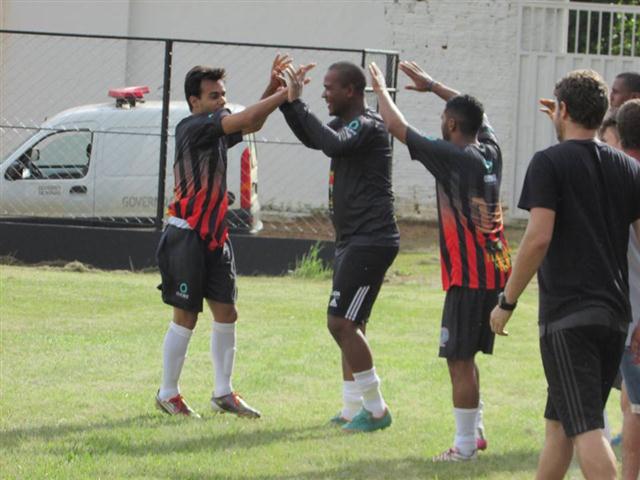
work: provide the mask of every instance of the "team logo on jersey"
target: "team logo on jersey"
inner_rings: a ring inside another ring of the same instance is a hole
[[[432,142],[438,140],[436,137],[431,136],[427,135],[423,135],[423,139],[424,138],[429,141]]]
[[[347,127],[349,129],[355,132],[357,132],[361,125],[359,121],[360,120],[355,119],[349,123]]]
[[[338,291],[336,290],[331,293],[331,299],[328,306],[336,308],[338,307],[338,303],[337,303],[340,297],[340,291]]]
[[[176,295],[182,298],[187,299],[189,298],[188,288],[188,284],[186,282],[182,282],[179,286]]]
[[[493,184],[497,183],[497,176],[494,174],[489,174],[484,176],[484,183],[489,184]]]
[[[448,328],[444,327],[441,328],[440,343],[440,347],[445,348],[450,336]]]

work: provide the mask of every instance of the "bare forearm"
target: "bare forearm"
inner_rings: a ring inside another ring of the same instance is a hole
[[[451,88],[442,83],[435,81],[432,86],[432,90],[431,91],[437,95],[446,102],[450,99],[460,94],[461,93]]]
[[[525,232],[513,268],[511,275],[505,287],[504,292],[507,301],[510,303],[516,302],[539,268],[545,256],[549,246],[548,242],[538,240],[532,237]]]
[[[286,100],[287,96],[286,90],[282,90],[269,96],[248,107],[241,112],[223,118],[222,125],[223,129],[226,134],[233,133],[240,131],[244,133],[249,133],[258,130],[264,123],[267,117],[280,105]]]
[[[397,139],[403,143],[406,143],[406,139],[407,123],[404,117],[389,95],[388,91],[385,89],[377,92],[379,108],[380,113],[386,125],[389,132]]]

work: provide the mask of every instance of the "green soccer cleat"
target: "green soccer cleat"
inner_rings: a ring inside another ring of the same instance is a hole
[[[334,426],[340,426],[340,427],[350,422],[351,421],[346,418],[344,418],[341,414],[341,412],[338,412],[335,416],[330,419],[329,423]]]
[[[348,433],[365,432],[371,432],[389,427],[392,422],[392,417],[388,409],[386,409],[384,415],[379,418],[375,418],[372,413],[367,410],[362,408],[358,414],[348,423],[343,426],[342,430]]]

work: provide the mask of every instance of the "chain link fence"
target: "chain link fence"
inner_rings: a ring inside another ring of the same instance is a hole
[[[160,229],[173,188],[173,136],[176,123],[189,114],[183,90],[184,75],[194,65],[201,64],[226,67],[227,100],[239,106],[257,102],[267,84],[272,60],[278,52],[290,54],[296,63],[318,63],[302,97],[323,120],[329,119],[322,93],[322,79],[329,64],[345,59],[364,66],[373,59],[387,74],[387,83],[395,92],[398,57],[396,52],[139,38],[51,34],[0,30],[0,161],[0,218],[109,225],[154,226]],[[302,146],[288,128],[281,114],[274,111],[261,131],[245,137],[244,143],[229,150],[228,187],[232,201],[228,218],[231,227],[240,231],[261,231],[264,235],[330,239],[332,235],[327,209],[328,159],[321,153]],[[369,104],[375,107],[375,95],[367,93]],[[149,88],[125,91],[123,87],[144,86]]]

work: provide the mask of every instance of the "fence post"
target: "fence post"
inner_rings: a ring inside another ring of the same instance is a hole
[[[164,214],[166,175],[166,163],[169,121],[169,115],[171,80],[173,40],[166,40],[165,45],[164,72],[163,85],[163,92],[162,115],[160,144],[159,165],[158,190],[157,197],[157,210],[155,222],[155,230],[161,231]]]

